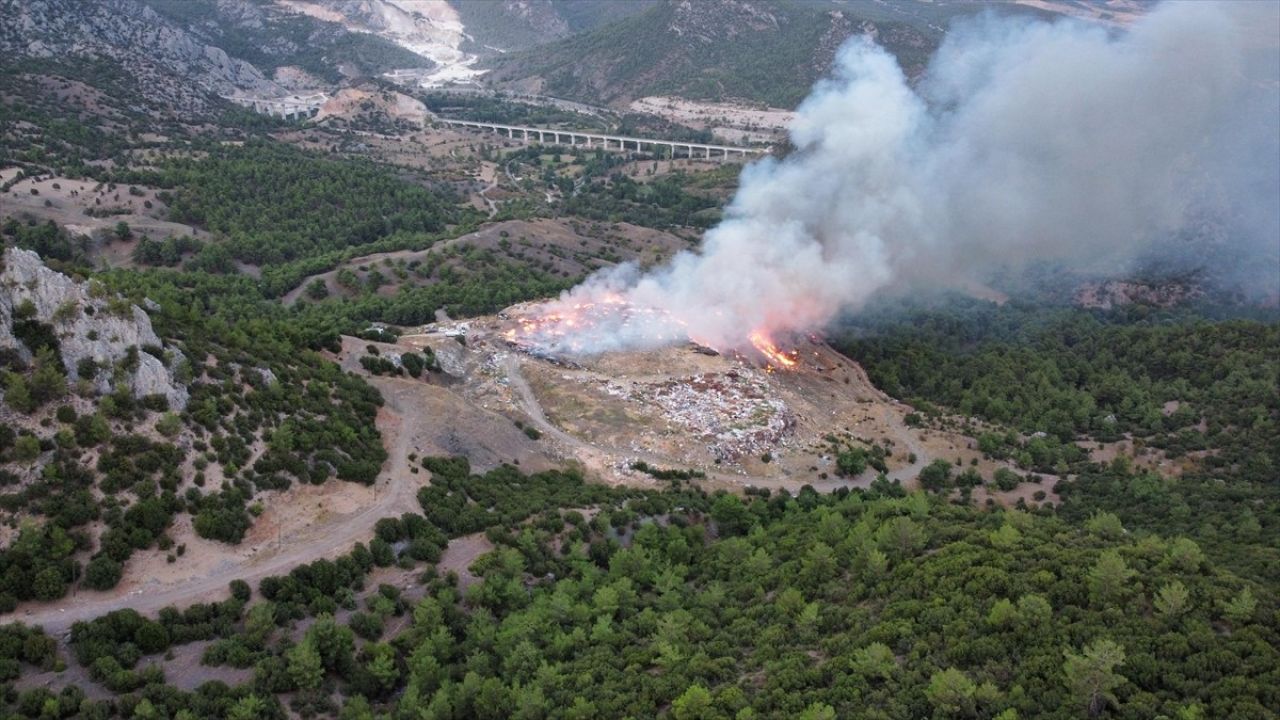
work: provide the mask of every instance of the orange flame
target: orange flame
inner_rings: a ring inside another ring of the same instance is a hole
[[[776,345],[763,331],[758,330],[751,333],[748,339],[752,344],[768,361],[772,365],[786,369],[794,368],[797,364],[796,352],[788,353],[779,349]]]
[[[547,350],[550,346],[576,353],[590,347],[593,334],[625,331],[633,323],[655,323],[660,329],[654,338],[658,340],[687,340],[712,347],[716,346],[691,336],[684,320],[662,309],[633,305],[620,295],[611,293],[593,301],[538,307],[533,313],[515,318],[516,326],[506,330],[503,335],[507,341],[527,351]],[[764,330],[756,330],[746,338],[765,361],[765,371],[790,370],[798,367],[800,358],[798,350],[781,350]]]

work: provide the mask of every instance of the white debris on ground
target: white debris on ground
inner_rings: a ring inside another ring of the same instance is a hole
[[[772,393],[766,380],[753,370],[745,368],[724,373],[707,373],[655,382],[608,381],[603,387],[608,394],[635,402],[651,403],[661,408],[667,418],[707,441],[714,456],[721,460],[732,460],[746,455],[768,453],[781,442],[795,423],[794,415],[785,404]]]
[[[432,335],[437,334],[452,338],[461,337],[465,338],[471,330],[471,322],[467,321],[447,321],[428,324],[422,327],[421,333],[425,335]]]

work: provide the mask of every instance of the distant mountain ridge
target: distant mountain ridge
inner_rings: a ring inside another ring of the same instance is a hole
[[[138,0],[104,0],[88,3],[72,0],[0,0],[0,53],[7,63],[21,67],[25,59],[70,65],[79,59],[106,61],[116,65],[141,86],[146,86],[159,103],[191,112],[207,109],[207,94],[227,94],[237,91],[274,91],[274,84],[256,67],[202,41]]]
[[[672,95],[703,100],[746,99],[780,107],[793,107],[828,69],[839,46],[852,35],[870,34],[897,56],[909,73],[919,72],[943,35],[926,24],[890,19],[881,12],[865,13],[865,6],[822,0],[795,3],[779,0],[663,0],[646,11],[593,31],[492,61],[490,83],[574,99],[622,106],[639,96]]]
[[[1139,15],[1143,6],[1130,0],[1025,0],[1021,2],[995,3],[952,0],[655,0],[644,9],[593,29],[487,61],[485,81],[500,88],[539,93],[622,108],[635,99],[647,96],[673,96],[706,101],[741,100],[790,109],[806,96],[813,83],[830,69],[836,50],[851,36],[868,35],[896,57],[909,77],[919,76],[954,21],[988,12],[1061,20],[1071,15],[1076,21],[1115,25]]]
[[[852,35],[869,35],[895,55],[910,77],[921,73],[952,20],[992,7],[962,0],[878,3],[847,0],[92,0],[0,0],[0,65],[10,77],[33,72],[84,81],[143,113],[192,116],[226,109],[216,96],[246,95],[268,97],[321,89],[330,91],[391,70],[408,69],[433,82],[465,81],[623,108],[636,98],[659,95],[701,100],[741,100],[785,108],[794,107],[829,68],[839,47]],[[1049,13],[1038,6],[999,5],[997,12]],[[1108,4],[1079,0],[1075,4],[1087,9]]]
[[[0,0],[0,65],[16,73],[56,74],[102,86],[108,72],[117,90],[123,82],[135,108],[153,114],[203,115],[223,106],[215,98],[236,95],[274,97],[302,90],[335,90],[358,79],[398,69],[421,70],[446,82],[473,79],[479,74],[470,68],[481,55],[498,55],[571,35],[652,7],[656,0],[213,0]]]
[[[265,0],[93,0],[0,0],[0,64],[6,72],[57,71],[99,86],[104,66],[117,82],[126,80],[138,110],[161,114],[204,114],[220,106],[215,97],[238,94],[277,95],[287,92],[271,75],[276,68],[294,66],[327,82],[341,80],[340,66],[347,66],[351,72],[373,72],[396,66],[429,65],[427,60],[376,36],[351,34],[335,24],[285,13]]]
[[[661,0],[450,0],[466,27],[467,39],[465,47],[480,56],[500,55],[541,45],[595,29],[643,13],[658,4]]]

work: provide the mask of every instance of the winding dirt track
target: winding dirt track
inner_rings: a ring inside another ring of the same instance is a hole
[[[224,562],[208,575],[163,583],[155,579],[105,592],[82,590],[53,603],[23,603],[11,614],[0,616],[0,623],[16,621],[41,626],[51,635],[63,640],[75,622],[90,620],[112,611],[129,608],[150,616],[167,606],[181,607],[227,598],[231,581],[239,578],[253,584],[266,577],[285,574],[296,566],[322,558],[334,558],[348,551],[357,542],[371,539],[376,520],[417,508],[416,492],[429,481],[427,473],[411,474],[407,457],[414,449],[414,429],[438,422],[414,389],[424,386],[395,378],[367,377],[367,381],[379,389],[386,403],[376,419],[389,459],[376,484],[376,501],[355,512],[333,516],[282,538],[244,562]],[[600,469],[629,460],[641,459],[659,465],[667,464],[664,458],[590,444],[561,430],[550,421],[522,373],[519,359],[508,355],[502,365],[525,413],[542,432],[557,442],[566,453]],[[875,476],[870,471],[859,478],[804,479],[730,474],[709,471],[708,479],[717,486],[740,488],[747,485],[796,491],[806,483],[823,493],[842,487],[866,487]],[[914,478],[931,458],[900,421],[892,423],[897,440],[917,455],[917,463],[889,473],[890,478],[904,481]],[[882,408],[887,422],[893,410]]]
[[[165,584],[152,580],[137,589],[100,592],[83,590],[53,603],[24,603],[13,613],[0,617],[0,623],[17,621],[30,625],[41,625],[47,633],[55,637],[63,636],[75,622],[92,619],[115,610],[130,608],[144,614],[154,614],[164,607],[216,601],[229,597],[229,582],[239,578],[253,583],[268,576],[285,574],[298,565],[322,558],[333,558],[345,553],[358,541],[368,541],[372,536],[376,520],[417,508],[416,492],[428,479],[427,473],[411,474],[406,456],[412,451],[410,428],[430,420],[423,416],[421,403],[406,401],[405,394],[391,391],[392,379],[370,377],[369,381],[381,391],[387,403],[378,416],[378,427],[390,458],[376,485],[376,501],[356,512],[336,516],[286,537],[272,547],[242,563],[224,563],[209,575]]]

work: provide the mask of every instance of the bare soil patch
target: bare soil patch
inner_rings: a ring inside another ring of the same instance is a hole
[[[199,228],[165,219],[168,208],[158,197],[159,189],[145,186],[109,185],[86,179],[80,180],[57,176],[39,175],[18,180],[4,193],[0,208],[0,220],[11,217],[39,222],[52,221],[74,234],[90,237],[90,253],[102,264],[114,267],[132,267],[131,254],[138,238],[164,239],[170,236],[193,236],[203,239],[209,235]],[[114,238],[114,228],[122,221],[129,225],[135,239],[124,243]],[[18,177],[19,168],[0,169],[0,186]]]
[[[648,96],[633,101],[630,105],[631,111],[658,116],[679,124],[701,129],[709,129],[718,137],[734,142],[774,142],[783,138],[787,129],[795,116],[795,111],[730,102],[706,102],[674,97]]]

